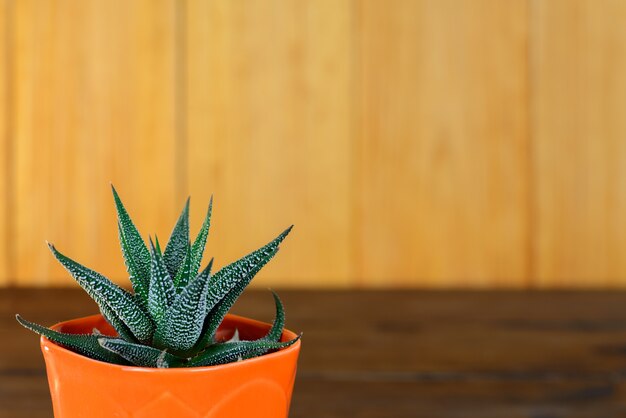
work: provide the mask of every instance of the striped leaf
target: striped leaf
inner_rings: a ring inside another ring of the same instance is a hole
[[[97,340],[102,339],[107,339],[106,337],[83,334],[72,334],[62,333],[25,320],[20,315],[16,315],[17,321],[26,328],[40,335],[44,336],[50,340],[75,352],[96,360],[116,364],[129,364],[125,359],[112,352],[101,347]]]
[[[179,268],[174,280],[174,285],[177,291],[181,291],[189,282],[191,274],[191,244],[188,242],[185,256],[182,263]]]
[[[294,226],[290,226],[272,241],[259,249],[251,253],[223,268],[219,270],[211,281],[211,286],[207,300],[207,314],[216,307],[218,303],[233,291],[227,301],[222,311],[227,308],[229,309],[244,289],[250,282],[254,276],[277,252],[279,245],[290,232]]]
[[[201,334],[206,313],[206,298],[212,264],[214,260],[211,260],[203,272],[186,286],[166,313],[162,320],[158,323],[154,338],[154,345],[161,348],[171,349],[175,351],[182,352],[189,350],[196,344]]]
[[[201,228],[196,238],[193,243],[191,250],[191,256],[190,277],[196,277],[202,260],[208,235],[209,231],[211,218],[213,201],[213,197],[211,196],[206,216]]]
[[[264,262],[260,262],[253,268],[241,279],[237,281],[232,289],[208,312],[202,333],[202,336],[195,349],[201,349],[214,342],[215,333],[226,315],[253,278],[261,269],[278,251],[278,246],[272,246],[272,250],[265,252]],[[212,285],[217,280],[219,271],[212,280]]]
[[[287,347],[299,340],[301,335],[292,340],[287,342],[275,342],[266,340],[230,342],[215,344],[210,346],[197,356],[189,360],[186,364],[187,367],[197,367],[217,365],[236,361],[240,358],[245,359],[262,355],[271,350],[275,350]]]
[[[119,237],[123,255],[133,288],[135,292],[144,303],[147,303],[148,297],[148,288],[150,276],[150,254],[142,238],[122,203],[120,198],[115,188],[111,185],[116,207],[118,219]]]
[[[152,317],[155,323],[159,322],[169,307],[174,301],[176,294],[173,282],[168,272],[162,255],[158,249],[156,249],[150,238],[151,258],[151,268],[149,292],[148,303],[148,311]]]
[[[97,341],[102,348],[121,357],[134,365],[142,367],[151,367],[162,368],[175,367],[183,362],[183,360],[165,351],[145,345],[130,343],[120,339],[116,339],[98,338]]]
[[[169,273],[172,278],[176,277],[178,271],[179,271],[188,251],[189,239],[189,205],[190,199],[188,198],[168,241],[163,256],[165,264]]]
[[[131,252],[130,246],[123,233],[121,224],[118,221],[118,234],[119,238],[125,265],[126,267],[133,290],[137,299],[143,306],[147,305],[149,281],[145,280],[141,277],[137,275],[139,270],[140,270],[132,257],[130,256]]]
[[[276,313],[272,326],[264,338],[262,339],[270,341],[279,342],[282,336],[284,328],[285,318],[284,307],[277,293],[272,290],[273,297],[274,297]],[[219,315],[217,314],[213,315],[213,311],[217,310],[224,301],[223,299],[207,318],[207,323],[206,328],[203,332],[203,336],[200,342],[197,346],[200,349],[205,347],[215,342],[215,334],[224,317],[218,319],[223,311],[222,309]],[[237,331],[234,335],[238,335]]]
[[[116,331],[118,335],[122,338],[127,341],[133,342],[137,342],[137,339],[126,325],[112,309],[105,303],[99,305],[100,311],[102,315],[106,320]]]
[[[57,251],[53,245],[49,244],[50,249],[57,260],[61,263],[77,282],[95,301],[108,319],[114,319],[111,324],[114,328],[120,321],[128,328],[134,337],[141,341],[149,341],[154,330],[154,324],[148,315],[138,304],[133,295],[115,284],[105,277],[98,273],[85,267]],[[122,335],[121,329],[115,328]]]

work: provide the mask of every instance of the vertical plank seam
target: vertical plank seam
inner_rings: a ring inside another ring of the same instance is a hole
[[[351,52],[349,60],[350,69],[349,73],[351,78],[348,89],[351,120],[349,126],[349,146],[350,180],[349,212],[348,241],[350,256],[348,274],[352,277],[348,278],[354,287],[362,287],[364,283],[363,262],[361,243],[362,239],[361,231],[363,218],[361,205],[362,197],[362,163],[361,159],[363,107],[362,57],[364,44],[361,40],[363,35],[362,24],[362,5],[361,0],[351,0],[350,5],[350,34]]]
[[[536,250],[537,210],[536,206],[537,192],[537,180],[535,174],[535,151],[534,146],[536,121],[534,97],[535,71],[534,47],[536,46],[536,37],[535,4],[534,0],[527,0],[526,5],[527,9],[526,60],[526,119],[527,117],[526,126],[526,156],[527,186],[526,198],[527,202],[526,237],[527,242],[526,249],[526,259],[527,287],[536,287],[537,283],[536,274]]]
[[[174,43],[175,55],[174,71],[175,73],[174,87],[175,91],[174,115],[175,133],[175,163],[175,177],[177,201],[183,201],[188,193],[187,164],[188,135],[187,124],[187,120],[188,76],[187,72],[188,68],[187,61],[188,57],[187,32],[187,0],[175,1]]]
[[[12,104],[14,93],[14,64],[13,66],[14,54],[13,48],[14,42],[14,4],[13,0],[6,0],[6,10],[5,17],[6,21],[4,27],[4,53],[5,71],[2,83],[4,83],[4,98],[3,96],[4,106],[5,128],[3,133],[4,137],[4,146],[5,157],[3,173],[5,211],[4,218],[0,221],[4,223],[4,236],[0,239],[3,239],[5,244],[4,255],[6,263],[5,270],[7,285],[12,285],[14,281],[15,266],[14,265],[15,259],[11,244],[14,230],[11,220],[11,215],[15,206],[13,185],[14,173],[13,154],[14,112]]]

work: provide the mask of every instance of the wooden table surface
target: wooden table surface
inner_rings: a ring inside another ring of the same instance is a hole
[[[282,291],[289,328],[304,332],[302,352],[290,416],[294,418],[465,417],[495,418],[626,417],[626,292],[560,292],[556,293],[364,291]],[[51,418],[52,414],[44,367],[36,336],[16,325],[14,314],[18,312],[28,319],[47,324],[95,312],[95,305],[79,290],[1,290],[0,296],[0,418]],[[269,292],[248,291],[234,308],[234,312],[270,322],[274,312]]]

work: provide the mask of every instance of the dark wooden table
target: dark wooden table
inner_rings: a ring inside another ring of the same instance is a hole
[[[508,292],[418,292],[404,291],[380,292],[282,291],[289,328],[304,332],[302,353],[291,413],[293,418],[466,417],[489,418],[626,417],[626,293],[612,292],[593,293],[571,292],[546,293]],[[46,324],[95,312],[95,306],[80,290],[2,290],[0,294],[0,418],[35,418],[52,417],[44,366],[35,335],[18,327],[13,314],[19,312],[26,318]],[[270,321],[274,312],[269,292],[248,291],[234,308],[234,312]]]

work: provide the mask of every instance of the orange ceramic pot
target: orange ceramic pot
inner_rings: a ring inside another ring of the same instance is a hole
[[[94,360],[72,352],[42,337],[41,345],[46,365],[55,418],[250,418],[286,418],[288,413],[300,347],[300,341],[285,349],[258,357],[228,364],[208,367],[159,369],[115,365]],[[241,317],[228,314],[218,332],[218,336],[227,337],[237,328],[242,339],[254,339],[262,337],[271,325]],[[60,331],[72,333],[91,333],[95,327],[104,334],[114,335],[113,328],[99,315],[59,323],[52,328]],[[282,339],[287,341],[297,337],[293,332],[285,330]]]

